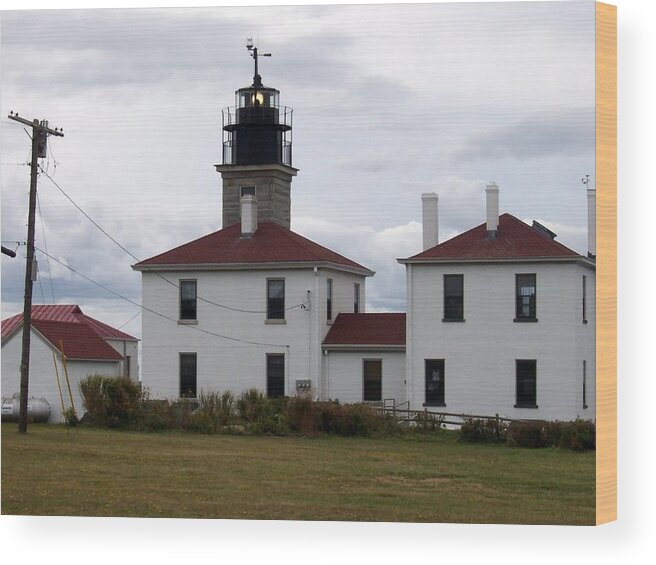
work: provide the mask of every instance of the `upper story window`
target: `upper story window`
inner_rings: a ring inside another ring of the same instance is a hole
[[[256,196],[256,187],[254,186],[241,186],[240,189],[240,198],[246,196]]]
[[[180,320],[197,320],[197,280],[180,280]]]
[[[267,320],[284,320],[285,316],[285,279],[267,279]]]
[[[586,275],[582,275],[582,320],[585,325],[588,322],[587,317],[587,306],[586,302],[587,298],[587,282]]]
[[[327,320],[330,321],[332,320],[332,312],[333,290],[333,280],[329,278],[327,281]]]
[[[444,312],[443,321],[464,321],[464,276],[461,274],[449,274],[444,276]]]
[[[515,321],[537,321],[536,314],[536,274],[516,274],[516,310]]]
[[[355,314],[359,313],[360,309],[360,284],[358,283],[354,283],[354,306],[353,311]]]

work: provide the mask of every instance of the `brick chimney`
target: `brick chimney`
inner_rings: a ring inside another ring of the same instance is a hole
[[[494,239],[497,235],[499,220],[499,189],[496,183],[490,182],[486,187],[486,224],[487,236]]]
[[[423,251],[435,246],[439,243],[438,234],[438,195],[435,193],[424,193],[422,196],[422,215],[423,237]]]

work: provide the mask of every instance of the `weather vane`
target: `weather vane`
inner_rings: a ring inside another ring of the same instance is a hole
[[[252,38],[247,38],[247,43],[246,47],[254,61],[254,73],[253,86],[262,86],[261,77],[258,72],[258,56],[267,57],[271,57],[271,53],[266,53],[258,54],[258,48],[254,46]]]

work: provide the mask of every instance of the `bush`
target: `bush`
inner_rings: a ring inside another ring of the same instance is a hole
[[[379,414],[373,407],[363,404],[349,404],[341,405],[335,402],[317,403],[318,415],[317,427],[320,432],[345,436],[363,436],[392,433],[398,430],[398,425],[392,417]]]
[[[88,376],[80,381],[79,387],[83,400],[84,407],[92,423],[112,427],[120,427],[135,423],[143,412],[143,407],[146,396],[139,383],[127,377],[115,377],[95,374]]]
[[[251,388],[241,393],[236,402],[236,406],[240,417],[250,423],[252,423],[261,418],[264,413],[267,409],[268,398],[264,396],[262,392],[255,388]]]
[[[596,446],[596,428],[594,423],[588,420],[576,419],[575,421],[559,422],[560,421],[550,422],[546,425],[545,429],[549,444],[564,449],[576,451],[594,450]]]
[[[550,444],[550,436],[553,437],[553,428],[547,433],[545,422],[537,421],[515,421],[510,424],[507,433],[507,444],[514,447],[539,448],[546,447]]]
[[[214,432],[218,431],[220,428],[228,425],[233,414],[235,402],[234,396],[231,391],[226,391],[222,394],[215,392],[201,392],[198,399],[199,406],[193,416],[197,419],[202,418],[204,422],[204,428],[208,427]]]
[[[444,428],[444,422],[445,418],[442,414],[437,414],[426,411],[418,412],[413,429],[420,432],[433,432],[441,430]]]
[[[535,421],[513,422],[508,429],[508,444],[512,446],[536,448],[550,446],[575,451],[594,450],[596,446],[596,427],[592,421],[577,419],[573,421],[555,421],[547,422]]]
[[[464,418],[460,430],[460,437],[461,441],[469,443],[500,443],[505,441],[508,433],[508,427],[505,422],[497,418]]]
[[[287,403],[285,412],[286,424],[291,431],[301,433],[305,435],[312,436],[318,432],[319,416],[318,403],[313,400],[310,395],[304,394],[290,398]]]

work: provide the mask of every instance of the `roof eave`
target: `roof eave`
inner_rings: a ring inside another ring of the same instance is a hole
[[[397,262],[401,264],[489,264],[499,263],[503,264],[544,262],[542,263],[576,263],[592,269],[596,269],[596,262],[580,255],[574,255],[572,256],[559,256],[514,257],[486,258],[452,258],[438,257],[410,258],[398,258]]]
[[[326,351],[360,351],[364,350],[369,351],[397,351],[406,352],[406,344],[326,344],[322,344],[322,349]]]
[[[285,262],[253,262],[225,263],[187,263],[165,264],[156,264],[148,265],[139,263],[131,266],[133,270],[142,272],[157,271],[214,271],[237,270],[260,270],[283,269],[326,268],[342,271],[369,277],[373,276],[376,272],[364,267],[349,266],[327,261],[289,261]]]

